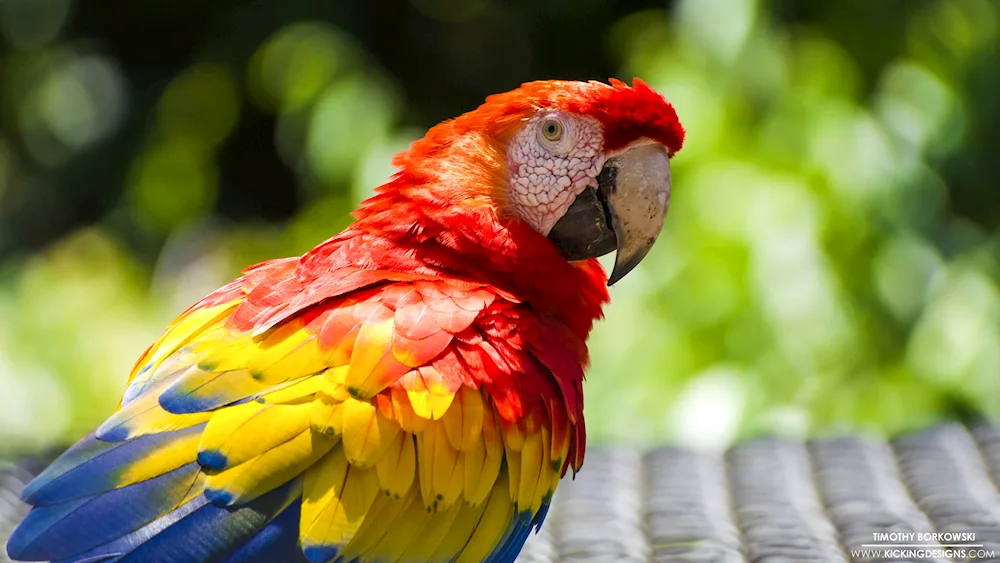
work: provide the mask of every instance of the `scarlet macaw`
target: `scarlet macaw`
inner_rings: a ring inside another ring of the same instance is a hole
[[[586,338],[609,298],[607,288],[643,259],[662,228],[670,193],[670,158],[681,148],[684,132],[670,103],[637,78],[632,88],[621,82],[539,81],[489,98],[476,110],[438,125],[392,160],[399,171],[354,212],[354,224],[302,256],[261,262],[182,313],[136,363],[118,411],[63,455],[22,491],[32,509],[8,541],[7,552],[16,560],[153,562],[514,561],[532,528],[540,528],[559,478],[583,463],[585,445],[582,382],[588,361]],[[595,257],[618,250],[610,281]]]

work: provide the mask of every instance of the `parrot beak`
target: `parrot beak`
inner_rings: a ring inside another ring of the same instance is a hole
[[[617,249],[615,264],[607,285],[613,285],[631,271],[649,252],[662,229],[669,204],[671,185],[670,159],[664,146],[656,143],[649,143],[631,148],[607,159],[598,179],[598,188],[587,187],[577,198],[561,219],[553,226],[548,236],[569,261],[598,257]]]

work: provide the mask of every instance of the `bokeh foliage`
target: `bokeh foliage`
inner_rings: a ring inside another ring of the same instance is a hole
[[[0,450],[25,449],[69,441],[90,429],[114,408],[133,361],[174,315],[254,261],[302,252],[346,226],[350,209],[391,173],[389,158],[435,122],[472,108],[486,95],[537,78],[643,78],[673,101],[688,131],[688,142],[674,162],[675,193],[667,229],[647,261],[612,290],[613,304],[592,338],[593,365],[586,388],[589,432],[598,440],[677,441],[714,447],[759,432],[818,434],[854,430],[897,432],[949,417],[1000,416],[1000,87],[1000,3],[991,0],[817,1],[681,0],[674,3],[570,1],[504,4],[490,0],[196,2],[41,0],[1,0],[0,29],[5,45],[0,72]]]

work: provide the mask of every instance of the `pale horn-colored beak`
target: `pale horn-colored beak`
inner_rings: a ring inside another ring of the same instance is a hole
[[[616,235],[617,249],[614,267],[607,285],[616,283],[632,270],[649,252],[662,229],[668,209],[671,190],[671,173],[669,157],[664,146],[656,143],[650,143],[633,148],[608,160],[618,169],[615,187],[605,196],[611,219],[611,228]]]
[[[665,147],[657,143],[648,143],[633,147],[607,159],[598,180],[598,189],[589,188],[580,194],[566,213],[550,231],[549,238],[557,245],[568,260],[578,260],[600,256],[616,249],[616,261],[607,285],[615,284],[634,268],[649,252],[662,229],[668,209],[671,190],[671,175],[669,157]]]

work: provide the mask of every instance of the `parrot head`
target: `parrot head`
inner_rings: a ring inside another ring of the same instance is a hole
[[[425,137],[395,157],[393,163],[410,174],[426,175],[424,185],[447,186],[437,191],[472,206],[487,205],[499,216],[522,222],[554,244],[564,258],[570,262],[598,257],[617,250],[614,268],[607,283],[614,284],[635,267],[650,250],[662,229],[670,198],[671,182],[670,159],[682,146],[685,133],[670,102],[636,78],[632,87],[613,78],[610,83],[549,80],[527,83],[517,89],[488,97],[480,108],[431,128]]]

